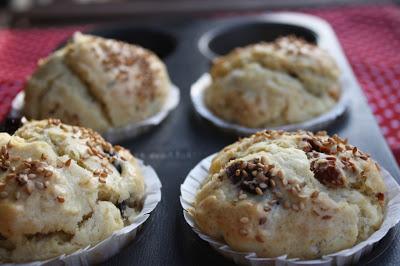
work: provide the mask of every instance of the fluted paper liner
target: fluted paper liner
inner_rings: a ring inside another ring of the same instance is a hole
[[[192,228],[200,238],[206,241],[215,249],[226,257],[230,258],[238,264],[257,266],[272,265],[311,265],[316,266],[345,265],[357,263],[363,255],[368,254],[376,243],[382,239],[388,232],[392,228],[400,221],[400,187],[394,178],[385,169],[381,169],[384,181],[387,187],[387,197],[388,201],[383,222],[379,230],[375,232],[367,239],[348,249],[324,256],[320,259],[312,260],[302,260],[294,258],[289,258],[285,255],[273,258],[267,258],[257,257],[256,253],[241,252],[233,251],[224,241],[214,239],[204,234],[200,231],[188,210],[193,207],[193,203],[197,192],[201,187],[208,175],[208,171],[214,154],[204,159],[192,169],[181,186],[181,194],[180,201],[184,210],[183,213],[186,221]]]
[[[327,112],[303,122],[284,125],[261,128],[251,128],[227,121],[219,117],[209,110],[205,103],[204,98],[205,89],[211,84],[211,78],[209,74],[205,72],[191,87],[191,99],[196,112],[202,117],[209,121],[216,126],[226,131],[241,135],[250,135],[266,129],[270,129],[292,131],[299,129],[314,131],[321,130],[325,128],[332,123],[342,115],[344,114],[349,105],[350,101],[349,93],[346,89],[346,80],[341,80],[342,90],[340,98],[337,104]]]
[[[144,120],[129,124],[125,126],[117,128],[111,128],[102,134],[103,137],[109,141],[114,143],[127,138],[131,138],[141,134],[150,129],[158,125],[167,117],[170,112],[176,108],[179,103],[180,97],[180,90],[174,85],[172,84],[165,102],[160,111],[156,114]],[[14,99],[12,103],[12,117],[21,117],[23,116],[22,112],[24,104],[25,92],[21,91]]]
[[[138,161],[144,177],[145,185],[145,198],[142,210],[134,219],[131,224],[123,228],[112,233],[109,237],[95,245],[94,246],[90,245],[84,248],[80,249],[69,255],[64,255],[44,261],[38,261],[26,263],[12,264],[0,264],[6,266],[16,265],[21,266],[31,266],[54,265],[69,265],[73,266],[86,265],[93,265],[104,261],[110,258],[116,254],[125,246],[134,239],[138,231],[146,220],[149,218],[151,212],[154,210],[161,199],[161,183],[154,169],[150,166],[145,165],[140,159]]]

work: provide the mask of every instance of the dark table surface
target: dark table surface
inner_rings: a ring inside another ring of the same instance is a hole
[[[198,40],[206,32],[217,27],[235,24],[238,19],[196,21],[192,20],[141,25],[136,23],[133,27],[139,27],[160,29],[173,36],[176,41],[175,50],[164,59],[167,65],[172,81],[181,89],[181,101],[179,106],[160,126],[137,138],[118,143],[128,148],[136,155],[155,168],[162,182],[162,200],[134,241],[105,263],[105,265],[232,265],[231,261],[224,258],[198,237],[185,222],[179,200],[181,184],[190,170],[203,158],[217,151],[236,140],[237,136],[224,133],[197,117],[191,105],[190,96],[190,86],[200,75],[208,70],[210,62],[198,49]],[[342,70],[346,89],[350,90],[352,101],[350,108],[345,116],[327,129],[330,134],[337,133],[370,154],[398,180],[399,170],[388,147],[381,134],[362,93],[330,27],[317,20],[301,17],[292,17],[278,16],[273,19],[296,24],[301,24],[317,33],[319,45],[329,49],[338,62]],[[371,265],[400,265],[400,244],[397,229],[393,229],[373,250],[371,254],[363,259],[359,264],[371,263]],[[258,19],[261,17],[248,17],[239,20]]]

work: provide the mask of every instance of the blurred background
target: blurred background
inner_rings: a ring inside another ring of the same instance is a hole
[[[301,8],[327,8],[335,6],[374,5],[396,4],[400,3],[400,0],[280,0],[276,1],[266,0],[66,0],[62,1],[50,0],[2,0],[0,6],[0,25],[5,26],[24,27],[46,25],[66,24],[89,23],[101,21],[121,21],[134,18],[149,19],[164,17],[174,17],[178,15],[180,18],[206,15],[218,12],[256,12],[269,10]]]

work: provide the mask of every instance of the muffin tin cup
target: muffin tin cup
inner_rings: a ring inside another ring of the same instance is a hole
[[[129,124],[123,127],[116,128],[112,128],[101,134],[104,138],[113,143],[121,141],[126,139],[135,137],[141,134],[158,125],[167,118],[168,114],[178,106],[180,99],[180,93],[179,89],[175,85],[171,85],[170,91],[167,97],[166,101],[159,112],[153,116],[141,121]],[[25,94],[23,90],[13,99],[12,105],[11,116],[15,118],[23,118],[22,112],[25,101],[24,103]]]
[[[255,253],[239,252],[232,249],[222,240],[218,240],[203,234],[197,226],[195,220],[188,211],[194,207],[193,204],[197,192],[201,187],[208,175],[208,169],[215,154],[205,158],[192,169],[181,186],[181,193],[180,200],[183,210],[183,214],[186,221],[196,234],[202,239],[207,242],[220,253],[226,257],[231,259],[238,264],[258,266],[265,265],[316,265],[320,266],[337,265],[347,265],[357,263],[361,257],[369,253],[378,242],[400,221],[400,187],[397,183],[394,178],[389,172],[382,168],[381,170],[383,178],[388,190],[387,193],[388,202],[383,222],[379,230],[375,232],[367,239],[359,243],[354,247],[324,256],[320,259],[314,260],[302,260],[294,258],[289,258],[285,255],[273,258],[266,258],[258,257]]]
[[[125,246],[134,239],[136,235],[157,205],[161,199],[161,183],[155,170],[151,166],[145,165],[141,160],[137,160],[141,169],[145,180],[145,198],[143,207],[140,213],[134,219],[133,223],[115,232],[110,236],[94,246],[88,246],[68,255],[64,255],[44,261],[36,261],[27,263],[13,264],[1,264],[4,266],[18,265],[29,266],[54,265],[91,265],[100,263],[108,259],[116,254]]]
[[[225,131],[240,135],[249,135],[267,129],[281,130],[292,131],[300,129],[315,131],[325,129],[331,124],[341,117],[346,111],[349,105],[350,101],[349,93],[346,89],[346,81],[342,79],[342,93],[338,102],[331,110],[316,117],[300,123],[296,123],[278,126],[274,126],[262,128],[249,128],[223,119],[214,114],[206,105],[204,98],[205,90],[211,83],[211,78],[208,73],[204,73],[191,87],[191,99],[196,112],[214,125]]]

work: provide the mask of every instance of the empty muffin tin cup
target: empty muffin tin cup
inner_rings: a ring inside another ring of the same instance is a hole
[[[200,50],[204,56],[211,60],[218,56],[227,54],[232,50],[238,47],[242,47],[251,44],[262,42],[270,42],[280,37],[284,36],[293,35],[315,44],[317,43],[317,35],[311,30],[297,25],[273,22],[265,20],[255,20],[253,19],[249,20],[245,20],[234,23],[233,24],[223,25],[207,32],[200,38],[198,45]]]
[[[243,265],[261,266],[268,265],[302,265],[325,266],[337,265],[338,266],[356,264],[362,256],[367,254],[372,251],[373,247],[400,221],[400,187],[394,178],[385,169],[381,169],[384,181],[387,187],[387,192],[386,196],[388,200],[383,222],[379,230],[375,232],[367,239],[350,248],[328,255],[324,255],[321,259],[311,260],[303,260],[296,258],[289,258],[285,255],[273,258],[268,258],[258,257],[255,253],[239,252],[232,249],[222,239],[214,239],[202,233],[196,223],[189,210],[194,208],[193,204],[195,200],[196,194],[206,180],[211,162],[215,154],[205,158],[192,169],[181,186],[181,193],[180,200],[183,210],[183,214],[186,221],[196,234],[202,239],[207,242],[220,253],[226,257],[232,259],[235,263]]]
[[[306,130],[315,131],[325,129],[343,115],[349,106],[350,100],[349,93],[346,89],[346,80],[341,80],[342,88],[341,95],[339,100],[335,106],[327,112],[303,122],[271,127],[259,128],[249,128],[223,119],[214,114],[206,105],[204,98],[205,91],[211,83],[211,77],[208,73],[204,73],[191,87],[191,98],[194,108],[199,115],[224,131],[243,136],[249,135],[267,129],[293,131],[301,129]]]
[[[35,261],[26,263],[14,264],[1,264],[4,266],[18,265],[25,266],[57,265],[91,265],[100,263],[110,258],[119,252],[124,247],[135,238],[136,235],[145,222],[149,217],[151,212],[154,210],[161,199],[161,183],[154,169],[150,166],[146,165],[140,159],[138,162],[143,174],[145,183],[145,198],[142,210],[134,219],[134,221],[129,225],[121,229],[114,232],[107,238],[93,246],[90,245],[74,252],[74,253],[66,255],[65,254],[45,261]]]
[[[167,118],[168,114],[172,111],[178,106],[180,99],[180,91],[175,85],[171,85],[170,91],[164,104],[159,112],[152,116],[141,121],[135,122],[122,127],[116,128],[112,128],[101,134],[104,138],[113,143],[126,139],[135,137],[143,133],[160,124],[163,120]],[[22,90],[14,99],[12,103],[12,108],[11,113],[13,117],[21,117],[24,119],[22,112],[25,101],[24,102],[25,94]]]

